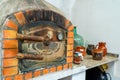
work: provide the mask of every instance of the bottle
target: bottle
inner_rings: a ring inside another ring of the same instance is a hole
[[[76,25],[74,28],[74,48],[75,50],[77,46],[84,46],[84,40],[82,36],[78,34],[77,35]]]

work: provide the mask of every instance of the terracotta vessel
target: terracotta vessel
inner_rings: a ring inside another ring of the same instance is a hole
[[[75,50],[77,52],[83,53],[82,54],[84,57],[86,55],[86,51],[85,47],[81,46],[77,46]]]
[[[96,60],[102,60],[103,55],[103,51],[100,49],[94,49],[92,52],[93,59]]]
[[[81,64],[79,63],[83,60],[83,56],[82,53],[78,52],[74,52],[74,56],[73,60],[74,58],[73,62],[76,64]]]
[[[103,51],[103,55],[104,57],[107,53],[106,42],[99,42],[98,45],[98,49],[104,50]]]

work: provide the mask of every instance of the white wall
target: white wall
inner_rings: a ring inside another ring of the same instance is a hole
[[[71,19],[71,11],[74,4],[75,0],[45,0],[52,4],[59,9],[65,14],[66,18]]]
[[[56,6],[65,13],[66,16],[72,21],[73,25],[77,26],[77,32],[84,37],[84,39],[88,41],[87,43],[97,44],[98,42],[103,41],[107,43],[107,48],[109,53],[110,52],[117,54],[120,54],[120,36],[119,38],[120,32],[120,0],[46,0],[53,3],[52,4]],[[115,64],[115,68],[114,66],[110,66],[109,72],[112,73],[113,79],[114,80],[120,80],[120,76],[119,78],[116,74],[118,74],[119,71],[117,70],[120,70],[120,64],[119,66],[120,61],[119,61]],[[60,3],[55,3],[58,2]],[[55,1],[57,2],[54,2]]]
[[[120,32],[120,0],[76,0],[76,1],[72,9],[72,16],[71,14],[73,24],[77,26],[78,26],[78,33],[82,35],[87,40],[88,40],[89,43],[97,44],[99,41],[103,41],[107,43],[107,47],[109,52],[118,53],[120,54],[120,36],[119,38]]]
[[[120,29],[120,11],[120,0],[45,0],[51,3],[57,7],[62,11],[64,12],[66,17],[70,19],[75,26],[77,26],[77,32],[84,37],[84,39],[88,41],[88,43],[96,44],[101,41],[103,41],[107,43],[108,52],[110,52],[120,54],[120,36],[119,38],[120,33],[119,29]]]
[[[117,54],[120,54],[120,36],[119,38],[120,32],[120,0],[76,0],[75,4],[73,5],[71,15],[71,19],[74,25],[76,25],[78,29],[78,33],[82,35],[89,43],[97,44],[99,41],[103,41],[107,43],[107,48],[109,53],[110,52]],[[120,80],[120,76],[118,76],[120,68],[120,60],[114,65],[109,65],[109,69],[108,72],[112,75],[112,79],[115,80]]]

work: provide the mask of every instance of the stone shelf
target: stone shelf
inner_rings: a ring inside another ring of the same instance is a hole
[[[108,53],[105,57],[104,56],[102,60],[93,60],[91,55],[86,55],[84,58],[84,59],[79,65],[73,64],[73,68],[72,69],[68,69],[52,73],[51,73],[41,76],[31,79],[34,80],[52,80],[50,79],[55,80],[70,80],[68,79],[71,75],[72,76],[71,80],[78,80],[78,76],[80,80],[85,80],[85,71],[88,69],[92,68],[105,64],[119,60],[118,59],[119,55],[117,54]],[[69,77],[65,79],[60,79],[65,77]]]
[[[73,69],[74,68],[82,66],[86,66],[86,69],[88,69],[99,66],[105,64],[118,60],[119,55],[118,54],[108,53],[107,54],[105,57],[104,56],[102,60],[94,60],[92,59],[92,55],[87,55],[85,56],[83,61],[80,61],[82,62],[78,65],[74,64],[74,65]]]

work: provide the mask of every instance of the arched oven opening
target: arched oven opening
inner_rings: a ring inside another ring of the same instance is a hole
[[[74,27],[69,20],[64,17],[59,11],[53,10],[51,9],[56,9],[55,7],[49,8],[48,6],[52,7],[51,6],[51,5],[47,3],[43,0],[35,0],[39,3],[36,5],[33,4],[33,0],[26,0],[20,1],[22,0],[17,0],[16,3],[24,3],[22,11],[18,9],[16,10],[2,18],[5,20],[0,19],[1,23],[0,22],[1,27],[0,29],[1,37],[0,60],[0,66],[1,64],[0,70],[1,74],[0,79],[5,79],[9,78],[17,80],[18,77],[22,80],[24,80],[29,79],[37,76],[46,74],[52,72],[59,71],[65,69],[72,68],[73,52],[74,36],[73,29]],[[9,0],[6,0],[6,4],[8,4]],[[31,5],[33,6],[37,6],[36,8],[32,7],[31,9]],[[7,8],[6,11],[4,9],[3,13],[7,11]],[[27,9],[25,4],[27,4]],[[20,5],[16,6],[17,7]]]

